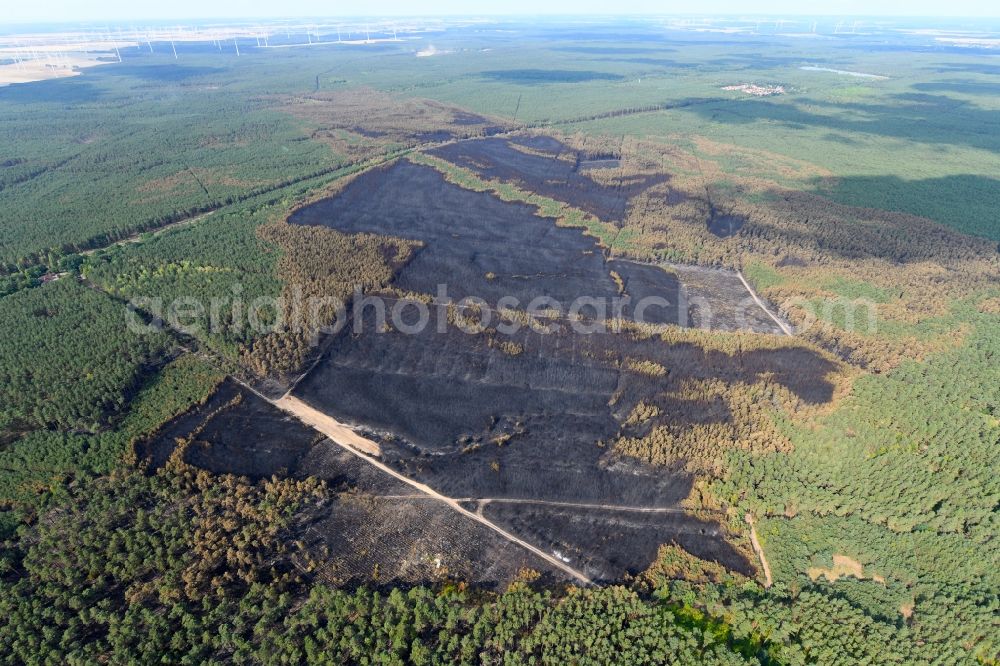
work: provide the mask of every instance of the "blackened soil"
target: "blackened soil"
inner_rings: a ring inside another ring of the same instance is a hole
[[[466,126],[483,125],[483,135],[491,135],[505,130],[505,128],[491,124],[491,120],[479,115],[462,111],[453,111],[452,123],[455,125]]]
[[[168,423],[153,439],[137,445],[137,453],[155,469],[163,466],[180,443],[188,440],[183,449],[183,462],[217,473],[235,474],[257,480],[281,473],[300,474],[300,464],[304,457],[322,438],[318,434],[233,382],[227,381],[205,403]]]
[[[676,422],[695,424],[729,421],[732,417],[724,403],[677,399],[690,381],[754,382],[769,375],[811,404],[829,401],[833,388],[821,377],[833,369],[830,363],[801,348],[760,351],[735,357],[689,344],[665,345],[657,339],[640,340],[612,332],[580,335],[563,326],[561,332],[542,334],[526,329],[506,338],[521,350],[515,356],[491,345],[491,334],[470,335],[450,326],[441,334],[431,327],[418,334],[380,333],[373,311],[368,310],[361,335],[344,332],[333,343],[321,363],[296,389],[296,395],[336,418],[393,435],[383,442],[384,457],[398,468],[453,497],[506,497],[665,506],[684,498],[690,489],[690,478],[667,470],[632,466],[624,470],[607,448],[634,406],[641,401],[658,406]],[[653,363],[667,370],[664,376],[654,376],[632,368],[631,361]]]
[[[483,515],[498,524],[557,556],[598,582],[614,582],[617,578],[607,579],[608,572],[620,572],[635,576],[645,570],[655,558],[659,547],[666,543],[675,543],[703,560],[718,561],[731,570],[752,576],[752,568],[739,554],[734,554],[724,539],[724,533],[717,524],[677,513],[657,513],[582,507],[560,507],[490,502],[483,507]]]
[[[227,381],[206,403],[169,423],[153,440],[140,445],[138,454],[159,468],[178,446],[178,439],[188,440],[182,454],[184,462],[218,473],[229,473],[260,479],[284,472],[296,478],[314,477],[326,480],[333,500],[321,507],[304,509],[311,519],[294,537],[303,540],[323,563],[316,575],[337,585],[418,583],[449,579],[465,580],[486,587],[504,589],[523,568],[535,569],[551,582],[566,581],[565,574],[493,531],[373,467],[239,386]]]
[[[616,297],[623,291],[634,298],[661,296],[667,305],[650,307],[646,321],[676,322],[681,314],[678,277],[655,266],[605,260],[591,238],[536,216],[531,206],[505,203],[488,194],[461,190],[427,167],[404,163],[363,175],[338,196],[300,209],[290,222],[327,225],[345,232],[372,232],[422,240],[425,245],[398,276],[397,287],[434,295],[438,283],[447,283],[450,297],[482,296],[493,319],[482,332],[469,334],[448,323],[442,308],[431,307],[432,324],[414,334],[383,325],[376,306],[366,307],[331,343],[320,363],[294,390],[297,397],[344,422],[366,427],[381,436],[384,460],[401,471],[454,498],[503,498],[634,506],[674,507],[689,494],[692,478],[676,469],[649,467],[613,454],[610,445],[639,401],[658,406],[674,425],[721,422],[733,419],[725,402],[680,398],[691,381],[755,382],[766,376],[786,386],[802,400],[816,405],[831,400],[833,387],[824,379],[833,364],[804,348],[777,348],[731,355],[687,343],[674,345],[608,330],[583,334],[561,318],[553,331],[544,334],[525,327],[510,336],[492,330],[499,316],[491,310],[503,296],[515,296],[523,305],[540,294],[567,302],[578,296]],[[597,579],[612,580],[649,564],[659,543],[674,542],[737,571],[748,571],[750,563],[721,536],[720,528],[684,514],[629,515],[627,520],[615,512],[576,513],[524,504],[490,506],[507,524],[541,546],[573,548]]]
[[[541,135],[535,135],[533,136],[513,136],[510,140],[511,143],[535,150],[552,154],[553,156],[557,156],[564,152],[571,150],[561,142],[552,137]]]
[[[723,238],[732,236],[738,233],[746,223],[746,218],[741,216],[724,214],[715,214],[710,219],[708,225],[709,231],[716,236]]]
[[[475,172],[482,177],[517,183],[525,189],[563,202],[589,213],[606,222],[623,221],[630,198],[653,186],[666,180],[665,176],[631,178],[626,182],[613,186],[598,183],[579,169],[579,159],[568,161],[523,152],[512,147],[509,139],[494,137],[481,140],[459,142],[433,149],[430,153]],[[536,138],[520,140],[524,146],[526,141],[539,143],[541,151],[551,149],[551,144]]]
[[[682,302],[688,313],[687,325],[705,329],[725,331],[750,330],[757,332],[782,335],[783,331],[767,313],[757,304],[741,282],[737,274],[731,271],[695,266],[675,265],[668,268],[684,286],[685,298]]]
[[[580,160],[578,168],[581,170],[618,168],[620,165],[620,160],[612,158],[603,158],[601,159],[590,159]]]
[[[419,497],[376,496],[344,492],[331,510],[318,517],[306,535],[315,537],[306,543],[326,546],[334,555],[321,567],[319,575],[330,582],[341,585],[408,583],[423,583],[448,580],[465,580],[483,587],[504,590],[523,568],[533,569],[543,574],[547,582],[568,582],[565,573],[481,524],[466,517],[437,501]]]
[[[346,232],[368,232],[424,241],[425,245],[395,279],[395,286],[415,292],[436,294],[438,284],[447,284],[448,295],[456,299],[475,295],[495,305],[502,296],[516,297],[524,308],[535,297],[552,297],[567,305],[579,295],[610,299],[620,295],[595,241],[577,229],[557,227],[553,221],[535,216],[535,206],[503,202],[489,193],[468,191],[448,183],[439,172],[424,166],[401,162],[387,169],[374,170],[358,178],[338,196],[317,202],[295,211],[288,221],[293,224],[324,225]],[[664,296],[676,305],[678,283],[662,271]]]

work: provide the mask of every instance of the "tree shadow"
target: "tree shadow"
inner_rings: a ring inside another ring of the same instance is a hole
[[[978,63],[945,63],[938,66],[926,68],[939,73],[969,73],[982,74],[994,76],[1000,76],[1000,65],[996,64]]]
[[[559,47],[553,47],[549,50],[576,53],[602,55],[606,54],[611,55],[621,55],[651,53],[657,53],[676,52],[677,49],[653,47],[625,47],[603,46],[561,46]]]
[[[749,124],[760,121],[772,121],[796,129],[808,127],[824,128],[832,131],[853,132],[906,140],[924,144],[961,145],[1000,152],[1000,134],[995,130],[1000,124],[1000,111],[981,108],[967,101],[946,96],[920,93],[902,93],[891,96],[892,103],[883,104],[861,103],[835,103],[804,98],[791,103],[757,99],[744,99],[705,104],[678,105],[709,120],[734,124]],[[810,105],[833,110],[834,114],[818,114],[806,110]]]
[[[67,78],[14,84],[0,88],[0,102],[11,102],[19,104],[78,104],[99,101],[103,96],[103,91],[89,82],[78,80],[82,77]]]
[[[663,58],[643,57],[631,57],[629,58],[607,58],[600,60],[603,62],[622,62],[626,63],[647,65],[675,69],[699,69],[703,66],[697,63],[679,62],[675,60]]]
[[[949,92],[972,95],[984,95],[995,96],[1000,94],[1000,82],[975,80],[950,80],[941,82],[919,83],[910,86],[915,90],[926,93],[942,93]]]
[[[1000,195],[1000,180],[985,176],[964,174],[917,180],[907,180],[894,176],[849,176],[838,178],[833,186],[822,185],[824,194],[843,204],[912,214],[940,221],[961,232],[993,239],[1000,240],[1000,216],[996,213]],[[906,256],[932,259],[940,254],[937,248],[922,249],[907,243]],[[860,255],[881,255],[877,247],[867,248],[857,247]],[[901,256],[886,257],[903,261]],[[864,235],[858,241],[864,243]]]
[[[525,85],[542,85],[554,83],[580,83],[592,81],[619,81],[625,79],[621,75],[604,72],[588,70],[526,69],[514,69],[510,70],[494,70],[479,72],[480,76],[495,82]]]
[[[148,80],[166,82],[176,82],[225,72],[224,68],[205,66],[197,66],[173,64],[123,64],[107,70],[108,74],[120,76],[129,76]]]
[[[798,56],[774,56],[757,53],[737,53],[708,61],[708,64],[728,68],[739,67],[743,69],[770,68],[779,68],[796,66],[813,63],[824,63],[828,61],[821,58],[814,58]]]

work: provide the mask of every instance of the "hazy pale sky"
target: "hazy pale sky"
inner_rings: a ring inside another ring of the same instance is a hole
[[[378,15],[415,16],[419,15],[588,14],[803,14],[807,6],[800,0],[705,0],[682,2],[634,0],[498,0],[475,2],[456,0],[367,0],[360,2],[305,0],[174,0],[154,2],[129,0],[40,0],[36,2],[16,2],[5,0],[0,23],[14,23],[30,21],[59,22],[213,18]],[[808,13],[817,15],[994,17],[1000,15],[999,3],[982,0],[950,0],[946,2],[923,0],[827,0],[808,4]]]

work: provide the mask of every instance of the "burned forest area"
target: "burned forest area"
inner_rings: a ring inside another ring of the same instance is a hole
[[[461,188],[431,167],[403,159],[359,174],[332,196],[301,205],[288,218],[286,225],[328,228],[343,234],[402,239],[417,248],[384,288],[367,291],[340,331],[322,342],[324,351],[289,394],[378,442],[380,459],[402,474],[453,499],[584,573],[589,580],[613,583],[640,574],[653,563],[662,544],[675,544],[697,557],[751,577],[759,566],[743,535],[726,524],[724,507],[702,507],[690,502],[695,475],[731,446],[742,446],[740,429],[755,428],[734,414],[728,396],[691,390],[693,386],[774,384],[791,399],[818,406],[832,401],[835,362],[805,347],[781,341],[782,331],[760,305],[741,303],[746,315],[739,324],[755,337],[757,348],[729,352],[710,339],[708,313],[715,308],[723,331],[738,328],[730,314],[749,294],[732,272],[709,268],[685,285],[688,268],[618,259],[583,229],[558,225],[529,202],[504,201],[493,194]],[[241,401],[206,417],[183,416],[151,444],[147,456],[161,466],[178,440],[194,437],[183,453],[184,461],[216,472],[263,478],[280,473],[325,479],[343,499],[330,510],[344,519],[317,519],[307,533],[325,546],[353,549],[349,578],[356,581],[377,568],[382,580],[409,581],[432,560],[452,574],[460,570],[480,584],[508,585],[524,566],[549,571],[552,566],[528,553],[510,560],[512,544],[487,533],[471,552],[434,544],[447,534],[452,546],[483,529],[430,498],[413,497],[387,477],[383,488],[357,476],[359,463],[253,394],[230,385]],[[601,186],[580,172],[580,156],[552,137],[468,140],[434,152],[491,178],[509,179],[600,215],[622,216],[631,191],[645,190],[644,182]],[[622,303],[615,313],[582,306],[576,315],[547,313],[538,326],[502,332],[521,317],[527,304],[537,298],[566,305],[581,297]],[[707,426],[730,431],[712,450],[667,456],[652,438],[664,428],[684,436]],[[431,303],[443,283],[453,303],[433,306],[435,322],[414,333],[413,303]],[[391,559],[359,525],[402,523],[410,528],[392,534]],[[667,341],[662,331],[679,325],[708,338]],[[393,330],[386,309],[398,305],[404,331]],[[655,299],[636,322],[634,307],[651,296]],[[518,152],[517,144],[539,152]],[[350,516],[368,510],[365,520]]]
[[[758,665],[998,664],[1000,441],[1000,154],[996,20],[838,17],[636,17],[282,19],[4,26],[0,42],[0,664],[754,664]]]

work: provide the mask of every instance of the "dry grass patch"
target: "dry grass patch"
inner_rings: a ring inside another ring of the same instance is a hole
[[[834,582],[841,577],[851,577],[861,580],[870,580],[884,585],[886,581],[884,577],[874,573],[866,575],[863,564],[852,558],[841,554],[832,555],[833,564],[830,568],[816,567],[810,567],[807,571],[808,576],[814,581],[822,577],[830,582]]]

